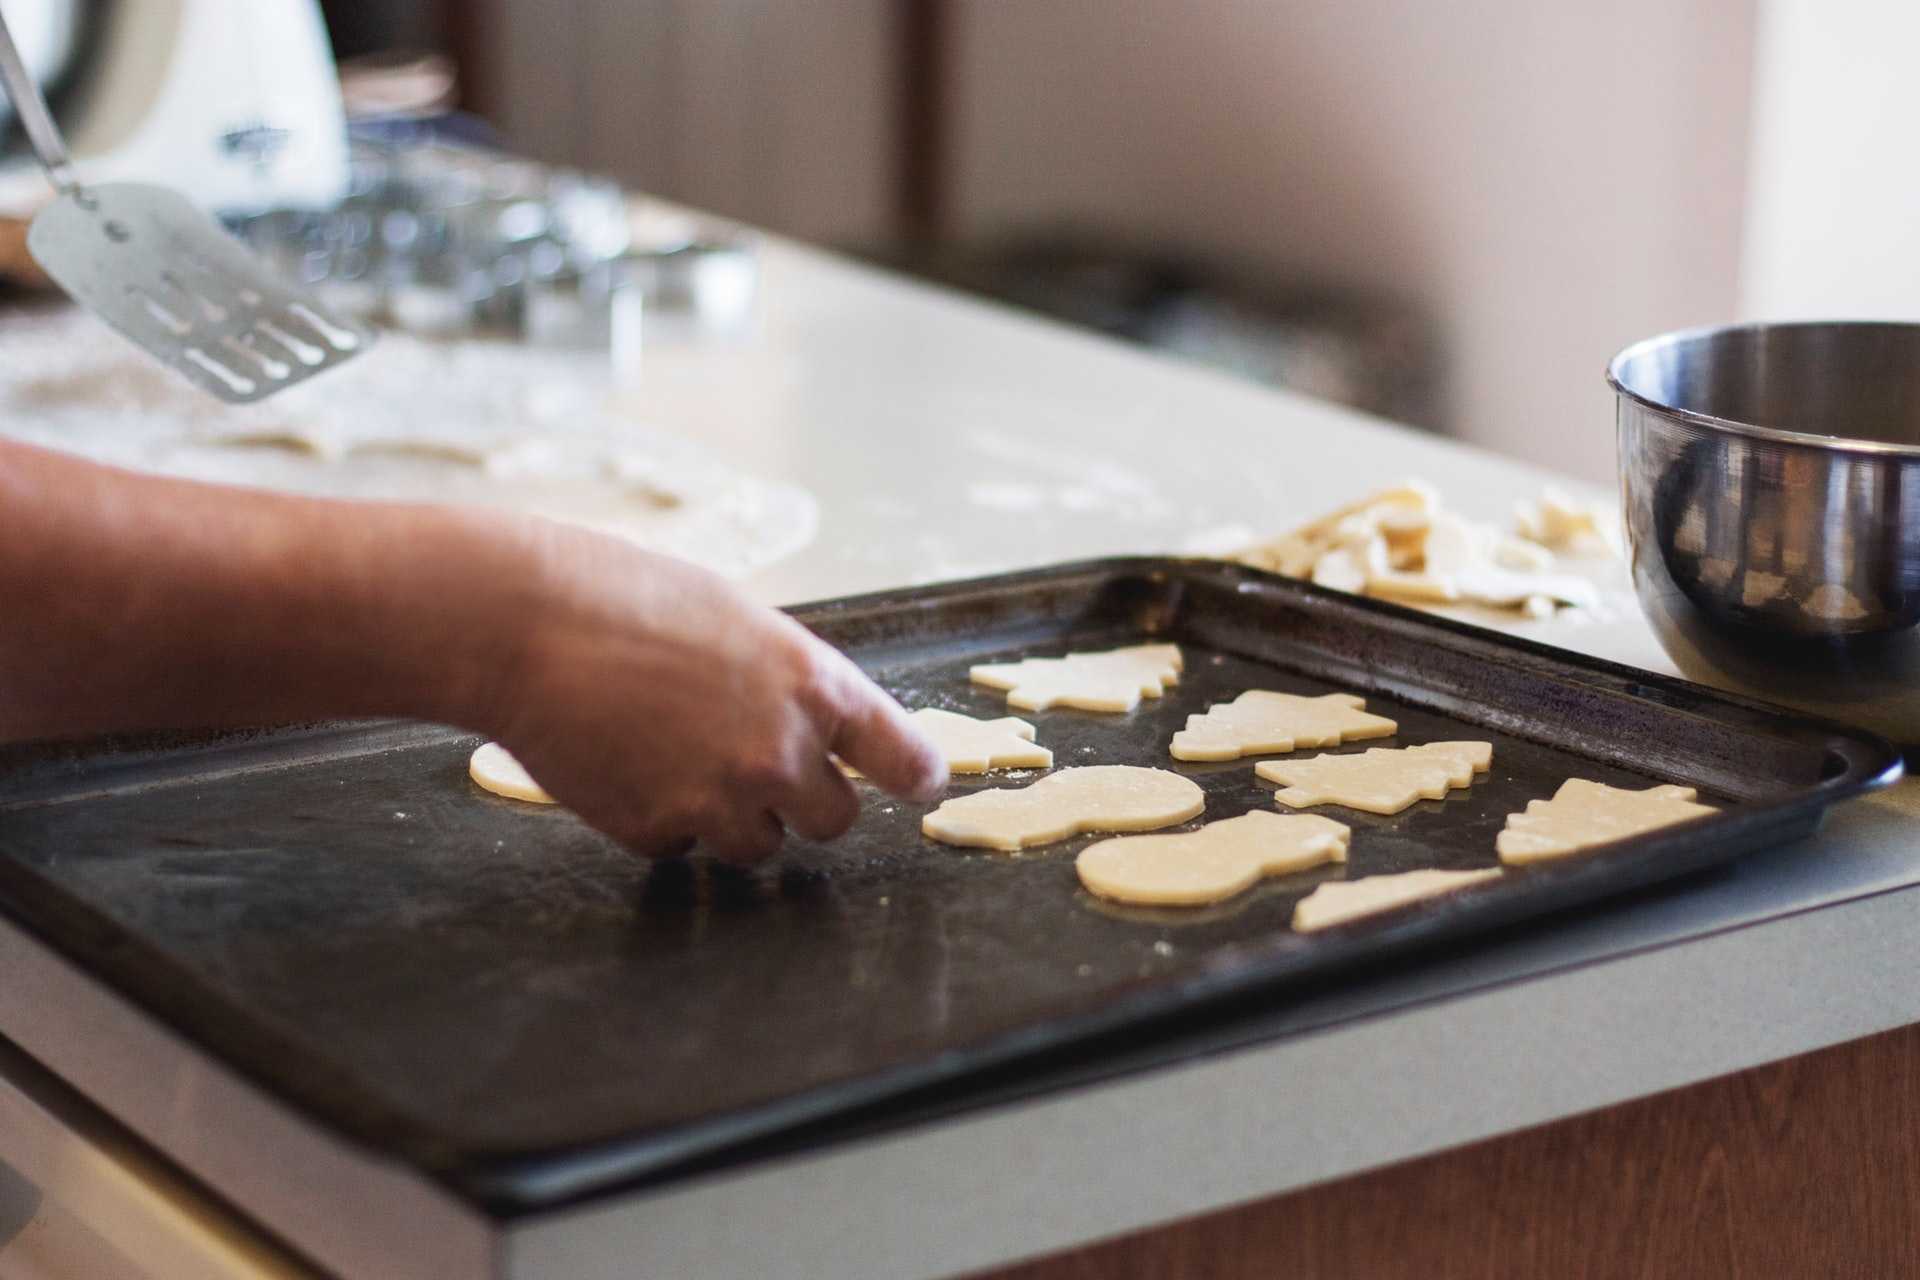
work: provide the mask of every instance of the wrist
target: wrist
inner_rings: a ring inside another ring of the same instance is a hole
[[[371,651],[387,655],[379,665],[390,713],[435,720],[498,735],[539,616],[544,589],[542,522],[515,515],[450,507],[426,507],[395,510],[396,536],[382,539],[381,560],[364,579],[375,598],[365,612],[374,633],[365,640]],[[394,544],[405,548],[399,557],[391,555]]]

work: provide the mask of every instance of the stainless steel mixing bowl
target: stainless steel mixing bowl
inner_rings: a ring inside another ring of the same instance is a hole
[[[1689,677],[1865,726],[1905,743],[1920,743],[1920,323],[1764,323],[1680,332],[1636,343],[1612,360],[1607,378],[1617,395],[1618,446],[1632,574],[1639,600],[1669,655]]]

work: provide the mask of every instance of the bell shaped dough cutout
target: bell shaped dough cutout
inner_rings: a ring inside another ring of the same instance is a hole
[[[1584,779],[1567,779],[1550,800],[1530,800],[1524,812],[1508,815],[1506,827],[1497,837],[1496,848],[1503,863],[1515,865],[1563,857],[1578,851],[1717,812],[1712,806],[1697,803],[1694,788],[1664,784],[1644,790],[1621,789]]]
[[[483,789],[504,797],[538,804],[553,804],[557,802],[528,773],[522,765],[499,743],[489,741],[474,751],[469,762],[469,774],[473,781]]]
[[[1096,896],[1119,902],[1149,905],[1191,906],[1215,903],[1243,892],[1265,877],[1286,875],[1330,862],[1345,862],[1351,832],[1345,825],[1317,815],[1286,815],[1259,811],[1208,824],[1195,832],[1121,837],[1097,842],[1078,854],[1076,869],[1082,884]]]
[[[1464,788],[1491,766],[1492,745],[1484,742],[1441,742],[1399,749],[1374,748],[1358,754],[1323,755],[1301,760],[1263,762],[1255,768],[1259,777],[1282,785],[1275,798],[1281,804],[1298,809],[1326,803],[1383,815],[1398,813],[1420,799],[1442,799],[1451,789]]]
[[[1174,759],[1193,761],[1224,761],[1250,755],[1289,752],[1300,748],[1338,746],[1344,742],[1390,736],[1398,730],[1395,721],[1365,712],[1365,699],[1352,694],[1338,693],[1309,697],[1263,690],[1247,690],[1234,699],[1188,718],[1185,729],[1174,734],[1169,748]]]
[[[1292,922],[1295,931],[1312,932],[1387,911],[1422,900],[1445,895],[1502,876],[1498,867],[1482,870],[1452,871],[1429,869],[1390,875],[1366,877],[1353,881],[1324,881],[1296,905]]]
[[[923,708],[911,712],[909,717],[938,746],[952,774],[978,774],[1003,769],[1048,768],[1054,763],[1052,751],[1036,743],[1034,725],[1014,717],[986,720],[935,708]],[[841,764],[844,771],[854,777],[864,776],[850,765]]]
[[[1177,644],[1151,644],[1098,652],[1068,654],[1060,658],[1032,658],[1012,663],[975,665],[968,673],[973,682],[1006,691],[1010,706],[1037,712],[1056,706],[1111,713],[1130,712],[1144,698],[1159,698],[1167,687],[1177,683],[1184,662]]]
[[[1010,851],[1060,841],[1085,831],[1150,831],[1189,820],[1204,811],[1204,796],[1198,784],[1171,771],[1132,766],[1107,765],[1064,769],[1023,787],[979,791],[946,800],[922,820],[924,835],[947,844]]]

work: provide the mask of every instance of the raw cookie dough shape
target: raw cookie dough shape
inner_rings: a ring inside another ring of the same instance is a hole
[[[1195,832],[1121,837],[1097,842],[1079,853],[1075,868],[1085,888],[1108,900],[1146,905],[1199,906],[1221,901],[1241,893],[1265,877],[1285,875],[1327,863],[1345,861],[1351,832],[1345,825],[1317,815],[1284,815],[1256,810],[1240,817],[1210,823]]]
[[[1583,779],[1566,779],[1551,800],[1530,800],[1524,812],[1508,815],[1506,827],[1497,837],[1496,848],[1503,863],[1517,865],[1567,856],[1582,850],[1717,812],[1713,807],[1695,802],[1697,792],[1691,787],[1664,784],[1644,790],[1622,789]]]
[[[1491,766],[1492,744],[1484,742],[1440,742],[1399,749],[1374,748],[1358,754],[1316,756],[1305,760],[1270,761],[1256,765],[1256,775],[1284,787],[1274,797],[1280,804],[1296,808],[1332,804],[1383,815],[1398,813],[1420,799],[1442,799],[1451,789],[1464,788]]]
[[[1177,683],[1184,664],[1177,644],[1154,644],[1127,647],[1103,652],[1075,653],[1059,658],[1032,658],[1012,663],[975,665],[968,673],[971,681],[1006,691],[1010,706],[1037,712],[1057,705],[1101,712],[1129,712],[1144,698],[1160,698],[1166,687]]]
[[[1395,721],[1365,712],[1365,698],[1339,692],[1314,698],[1264,690],[1248,690],[1233,700],[1187,718],[1186,728],[1173,736],[1169,749],[1175,759],[1194,761],[1223,761],[1249,755],[1288,752],[1301,748],[1336,746],[1348,741],[1387,737],[1398,731]]]
[[[1085,831],[1146,831],[1177,824],[1202,813],[1205,795],[1195,782],[1171,771],[1132,766],[1110,765],[1063,769],[1024,787],[985,790],[949,799],[923,818],[923,834],[948,844],[1008,851],[1059,841]]]
[[[1035,743],[1035,726],[1015,717],[986,720],[935,708],[920,708],[908,716],[937,744],[952,774],[978,774],[1000,769],[1049,768],[1053,762],[1052,751]],[[859,771],[843,763],[842,768],[851,776],[862,776]]]
[[[1555,562],[1555,551],[1608,546],[1596,516],[1551,493],[1520,511],[1519,536],[1441,509],[1437,495],[1423,485],[1410,483],[1349,504],[1273,540],[1243,550],[1234,557],[1243,563],[1295,577],[1310,577],[1314,584],[1418,606],[1470,604],[1517,610],[1533,618],[1551,617],[1561,605],[1592,608],[1600,600],[1592,584],[1582,577],[1547,572]]]
[[[557,803],[527,772],[517,759],[497,742],[487,742],[474,751],[469,762],[469,773],[472,780],[484,790],[508,798],[539,804]]]
[[[1345,881],[1324,881],[1296,905],[1291,925],[1298,932],[1313,932],[1429,898],[1443,896],[1503,875],[1499,867],[1480,870],[1450,871],[1431,869]]]

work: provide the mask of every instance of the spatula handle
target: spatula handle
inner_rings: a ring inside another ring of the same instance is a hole
[[[71,158],[64,139],[38,86],[27,69],[2,15],[0,18],[0,79],[49,178],[63,193],[77,185],[71,166]]]

